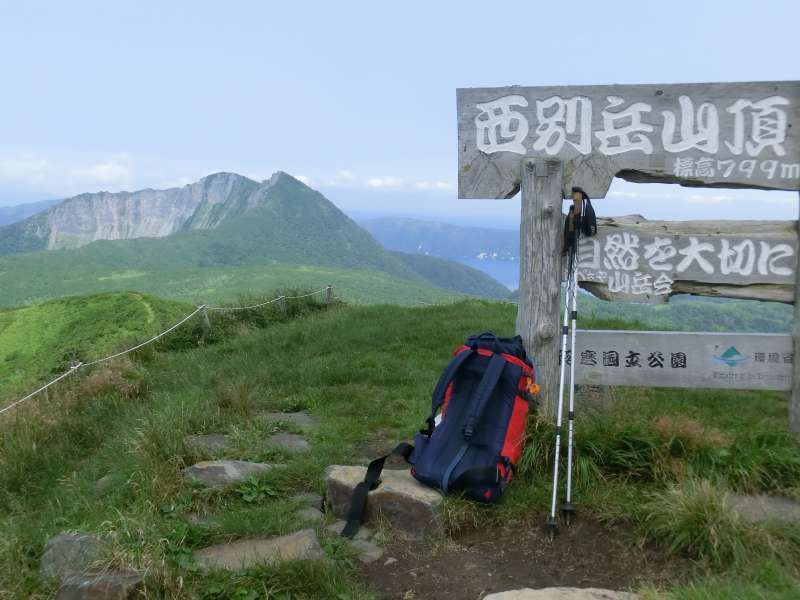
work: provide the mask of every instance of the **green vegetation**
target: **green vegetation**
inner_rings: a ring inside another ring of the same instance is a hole
[[[389,445],[414,433],[425,414],[431,391],[453,348],[474,331],[491,329],[503,335],[513,332],[515,306],[474,300],[440,307],[357,306],[335,305],[326,310],[311,298],[286,315],[273,307],[213,319],[211,333],[190,327],[126,361],[106,365],[59,384],[49,399],[32,400],[0,423],[0,587],[19,597],[46,597],[54,587],[36,574],[43,543],[50,535],[71,529],[106,534],[114,547],[109,562],[148,568],[153,596],[212,598],[251,597],[372,598],[375,594],[355,577],[350,557],[334,538],[324,542],[332,563],[256,569],[233,575],[204,575],[194,568],[190,552],[212,543],[236,538],[289,533],[300,528],[292,493],[320,490],[324,466],[364,461],[365,442]],[[641,538],[697,561],[697,569],[673,589],[647,591],[683,600],[736,598],[797,597],[800,539],[795,525],[743,524],[725,503],[725,491],[777,493],[800,497],[800,448],[787,433],[786,395],[778,393],[619,389],[610,408],[578,415],[576,487],[581,513],[633,525]],[[547,502],[552,425],[530,419],[528,443],[519,475],[501,505],[485,509],[453,499],[447,502],[450,530],[543,514]],[[237,444],[227,457],[287,464],[257,480],[229,490],[209,492],[191,487],[181,479],[180,469],[198,460],[182,443],[187,434],[220,432],[232,435]],[[263,446],[263,437],[281,427],[256,418],[260,411],[299,410],[308,411],[320,424],[309,436],[313,450],[305,455],[289,455]],[[96,481],[108,475],[116,485],[99,491]]]

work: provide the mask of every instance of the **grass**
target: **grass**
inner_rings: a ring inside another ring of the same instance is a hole
[[[150,595],[169,598],[374,598],[376,593],[355,577],[351,558],[336,539],[322,538],[331,563],[254,569],[236,575],[200,574],[191,558],[192,551],[213,543],[245,537],[290,533],[302,527],[289,496],[302,491],[321,491],[321,475],[327,464],[365,462],[365,447],[410,438],[426,413],[430,393],[453,348],[474,331],[490,329],[504,335],[513,332],[515,306],[471,300],[450,306],[411,308],[383,305],[321,307],[311,298],[289,314],[276,313],[274,306],[250,315],[212,316],[212,332],[189,328],[155,348],[60,384],[49,399],[36,399],[0,424],[0,589],[9,597],[45,598],[54,592],[54,584],[38,577],[38,562],[45,539],[64,530],[90,531],[107,537],[112,544],[108,562],[148,569]],[[629,389],[617,389],[617,401],[609,410],[578,415],[576,495],[583,510],[606,520],[635,524],[639,538],[698,562],[697,573],[668,590],[646,590],[648,594],[688,600],[734,598],[797,597],[800,538],[793,526],[741,524],[728,510],[723,499],[727,490],[797,495],[800,485],[798,444],[786,434],[786,396],[778,393]],[[501,504],[486,510],[454,497],[445,503],[447,526],[453,532],[497,521],[541,515],[547,502],[552,425],[532,420],[520,474]],[[179,471],[199,458],[183,445],[186,434],[227,433],[235,442],[226,457],[286,464],[263,477],[225,491],[203,491],[185,484]],[[263,445],[264,436],[290,426],[259,420],[260,411],[307,410],[320,424],[308,436],[313,450],[294,457]],[[97,488],[101,477],[114,484]]]

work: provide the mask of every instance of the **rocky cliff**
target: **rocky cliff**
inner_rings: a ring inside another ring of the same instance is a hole
[[[179,231],[215,228],[228,219],[238,216],[260,205],[268,195],[269,190],[285,178],[295,181],[290,175],[279,171],[269,179],[260,183],[233,173],[215,173],[183,187],[162,190],[146,189],[134,192],[104,192],[83,194],[67,199],[47,210],[22,221],[0,228],[0,254],[6,254],[39,250],[80,247],[98,240],[113,240],[149,237],[163,237]]]

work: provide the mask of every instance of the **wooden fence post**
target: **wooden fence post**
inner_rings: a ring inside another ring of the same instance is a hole
[[[333,298],[332,285],[328,285],[326,286],[325,297],[325,303],[330,305],[333,300]]]
[[[280,311],[282,314],[286,314],[286,310],[287,308],[286,303],[286,299],[285,295],[281,295],[279,298],[278,302]]]
[[[793,314],[793,368],[792,391],[789,409],[789,426],[790,430],[796,437],[800,438],[800,273],[797,272],[800,267],[800,255],[798,255],[795,271],[794,311]],[[800,219],[800,192],[798,194],[798,218]],[[798,220],[797,224],[798,234],[800,236],[800,220]]]
[[[563,241],[562,186],[563,171],[561,162],[556,160],[528,158],[522,162],[521,186],[521,235],[519,304],[516,325],[517,332],[522,336],[527,353],[535,361],[538,385],[540,385],[539,414],[546,418],[552,417],[558,396],[560,338],[559,334],[562,264],[561,253]]]
[[[201,314],[202,318],[202,326],[205,332],[211,330],[211,325],[207,310],[205,306],[202,306]]]

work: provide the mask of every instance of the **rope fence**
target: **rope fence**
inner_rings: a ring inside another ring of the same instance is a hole
[[[127,349],[108,356],[87,363],[77,362],[72,365],[69,370],[20,399],[0,409],[0,415],[9,411],[63,379],[81,369],[109,361],[135,351],[154,342],[175,330],[201,312],[208,323],[206,311],[210,310],[217,311],[234,311],[249,310],[262,307],[280,301],[290,299],[300,299],[322,293],[326,293],[325,302],[330,303],[333,298],[333,287],[329,285],[318,290],[305,294],[294,296],[288,296],[282,295],[262,303],[249,306],[235,307],[213,307],[205,305],[200,305],[192,312],[165,330],[151,338]]]

